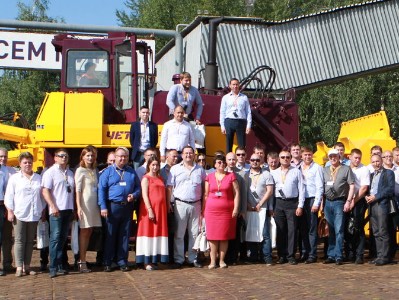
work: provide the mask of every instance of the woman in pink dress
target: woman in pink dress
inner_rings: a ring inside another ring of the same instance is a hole
[[[217,155],[214,160],[214,167],[216,171],[208,175],[205,184],[205,191],[203,208],[206,224],[206,230],[207,238],[210,244],[211,249],[210,254],[211,261],[208,268],[213,270],[216,266],[216,260],[217,254],[219,251],[219,264],[220,268],[226,268],[227,266],[224,260],[228,245],[228,240],[235,238],[236,220],[239,209],[239,187],[234,173],[225,172],[226,162],[225,156],[221,155]]]
[[[160,161],[156,156],[152,156],[147,162],[146,174],[144,175],[141,183],[142,191],[142,200],[140,204],[138,220],[138,230],[136,242],[136,263],[140,264],[144,262],[145,269],[149,271],[157,269],[157,262],[167,263],[169,258],[168,247],[168,236],[167,213],[170,206],[166,198],[166,189],[162,177],[159,175],[160,171]]]

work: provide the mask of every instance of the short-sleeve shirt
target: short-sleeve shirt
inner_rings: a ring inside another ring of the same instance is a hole
[[[330,167],[325,167],[323,170],[325,190],[325,194],[328,199],[333,199],[343,197],[347,197],[349,190],[349,186],[355,182],[355,177],[350,167],[345,165],[341,164],[335,175],[332,171]]]
[[[251,173],[251,169],[247,174],[248,178],[248,183],[247,181],[248,186],[247,191],[248,203],[252,206],[256,206],[266,193],[266,189],[268,185],[274,186],[274,181],[272,175],[267,171],[263,171],[259,174],[255,173]],[[262,208],[268,208],[271,203],[269,203],[271,199],[267,200],[262,206]],[[269,197],[272,198],[273,194]]]
[[[42,180],[42,187],[49,189],[52,195],[54,201],[59,210],[72,210],[74,207],[74,190],[75,186],[74,179],[74,174],[70,169],[62,170],[58,164],[55,164],[43,173]],[[53,213],[50,207],[50,214]],[[68,190],[68,184],[70,188]]]

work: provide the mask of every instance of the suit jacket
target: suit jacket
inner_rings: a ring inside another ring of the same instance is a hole
[[[139,149],[141,141],[141,134],[140,121],[136,121],[136,122],[131,123],[130,134],[130,142],[132,149],[131,159],[134,160],[136,157],[140,149]],[[158,131],[157,124],[151,121],[149,121],[149,129],[150,147],[155,147],[158,143]]]
[[[395,177],[394,173],[393,171],[388,169],[382,168],[381,176],[378,185],[378,191],[375,196],[377,202],[383,202],[387,203],[390,198],[394,197]],[[374,175],[372,172],[371,177],[371,181],[369,182],[372,182]]]

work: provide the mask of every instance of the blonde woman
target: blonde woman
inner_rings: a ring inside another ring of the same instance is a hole
[[[100,211],[97,199],[98,173],[96,167],[97,150],[92,146],[87,146],[82,151],[80,157],[80,166],[76,171],[75,175],[76,191],[77,214],[78,214],[80,228],[79,243],[79,252],[80,254],[79,269],[81,273],[87,273],[92,271],[87,267],[86,258],[86,254],[91,235],[94,227],[101,227],[101,222]]]

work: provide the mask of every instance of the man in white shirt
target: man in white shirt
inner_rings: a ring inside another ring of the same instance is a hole
[[[318,215],[324,191],[323,168],[313,161],[313,151],[309,148],[303,146],[301,150],[302,156],[301,163],[299,166],[303,176],[303,181],[305,188],[305,200],[303,214],[299,219],[299,224],[302,240],[302,246],[301,261],[307,264],[315,263],[317,260],[317,242],[318,238],[317,229]]]
[[[347,229],[345,232],[346,246],[346,254],[348,259],[355,262],[355,264],[363,264],[364,260],[365,234],[364,230],[365,218],[365,213],[367,206],[365,199],[370,183],[370,173],[367,167],[361,163],[362,153],[360,149],[352,149],[349,157],[351,162],[350,166],[355,177],[354,193],[353,200],[350,207],[353,218],[353,232],[349,233]]]
[[[63,249],[68,237],[68,233],[73,214],[74,202],[74,192],[75,186],[74,179],[74,175],[68,167],[68,163],[69,155],[65,149],[57,149],[54,158],[55,162],[54,165],[45,172],[42,177],[43,196],[49,207],[50,239],[49,251],[50,255],[50,264],[49,268],[50,272],[49,277],[53,278],[59,275],[63,275],[68,273],[66,266],[62,266],[62,261]]]
[[[183,148],[188,145],[195,149],[195,140],[191,125],[186,121],[184,120],[184,116],[185,112],[182,106],[179,105],[174,108],[174,119],[169,121],[164,124],[161,135],[160,150],[161,160],[164,164],[166,150],[175,149],[180,155]]]
[[[232,151],[234,136],[235,132],[237,136],[238,146],[245,148],[246,144],[246,140],[245,136],[251,132],[252,118],[250,105],[247,96],[241,93],[240,92],[240,87],[239,80],[233,77],[230,81],[229,86],[232,92],[223,96],[220,109],[220,122],[222,134],[226,135],[226,154]]]
[[[12,230],[13,226],[12,223],[7,220],[6,215],[6,209],[4,205],[4,196],[8,182],[8,180],[12,174],[16,173],[12,167],[7,166],[8,155],[8,151],[4,148],[0,148],[0,250],[3,254],[3,270],[0,269],[0,276],[4,276],[6,271],[14,271],[12,267],[12,259],[13,261],[12,252]],[[0,257],[1,259],[1,252]]]

